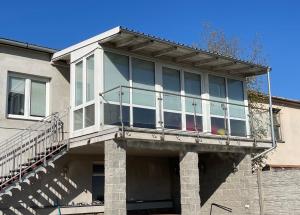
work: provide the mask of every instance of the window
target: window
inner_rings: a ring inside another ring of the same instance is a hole
[[[229,133],[233,136],[241,136],[243,137],[247,135],[246,122],[246,113],[244,103],[244,89],[243,82],[238,80],[228,79],[220,77],[209,75],[209,87],[210,99],[217,101],[215,102],[211,102],[211,108],[210,106],[211,116],[211,132],[214,134],[225,135],[226,133],[225,127],[228,127]],[[226,115],[229,120],[225,121],[225,115]],[[230,105],[226,104],[227,98]]]
[[[185,101],[186,123],[186,130],[193,131],[198,130],[196,131],[201,131],[203,130],[202,121],[202,102],[200,98],[201,98],[201,77],[199,74],[195,74],[186,72],[184,74],[184,80],[185,96],[186,94]]]
[[[10,73],[8,79],[8,106],[7,108],[9,117],[28,118],[34,119],[37,117],[44,117],[48,114],[47,111],[48,102],[47,101],[47,86],[48,80],[41,78],[29,76],[28,77],[24,75],[18,74]]]
[[[214,134],[224,135],[226,133],[225,130],[225,123],[226,123],[224,118],[225,116],[226,106],[221,102],[226,102],[226,89],[225,78],[221,77],[213,76],[209,75],[209,90],[210,98],[211,100],[220,101],[218,102],[211,102],[210,104],[211,124],[211,133]]]
[[[163,94],[164,118],[164,127],[166,128],[177,129],[181,129],[182,127],[181,112],[181,95],[177,96],[176,94],[180,94],[181,90],[180,77],[180,71],[174,69],[163,67],[163,88],[164,92],[168,92]]]
[[[133,127],[153,128],[157,127],[156,126],[156,116],[155,107],[156,103],[155,92],[154,93],[155,87],[155,67],[153,62],[132,58],[132,86],[134,87],[132,91],[133,115]],[[135,89],[137,88],[147,89],[145,90]]]
[[[281,127],[280,120],[280,109],[277,109],[273,108],[273,116],[274,132],[276,141],[282,141]]]
[[[92,184],[92,199],[93,201],[97,201],[104,202],[104,182],[105,178],[104,171],[104,165],[98,164],[94,164],[93,167]]]
[[[73,122],[73,126],[74,130],[77,130],[93,126],[95,125],[95,95],[94,84],[94,55],[90,55],[85,58],[79,62],[75,64],[75,93],[74,97],[75,97],[74,101]]]

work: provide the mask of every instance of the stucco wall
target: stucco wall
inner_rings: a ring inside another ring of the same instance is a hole
[[[299,137],[300,133],[300,109],[295,107],[279,105],[274,105],[274,107],[280,109],[280,120],[283,142],[278,142],[277,147],[275,150],[268,154],[268,159],[267,163],[273,165],[300,165],[300,141]]]
[[[50,101],[49,112],[61,112],[66,109],[69,105],[69,69],[65,67],[56,67],[50,64],[50,54],[35,51],[11,46],[0,45],[0,141],[5,139],[11,136],[18,131],[18,128],[24,129],[35,121],[23,120],[7,119],[7,91],[8,71],[33,75],[48,78],[50,79]]]

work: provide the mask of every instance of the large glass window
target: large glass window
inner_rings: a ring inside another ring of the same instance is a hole
[[[109,52],[105,52],[104,59],[104,90],[106,91],[119,86],[129,86],[129,58],[126,56],[113,53]],[[106,99],[110,101],[118,102],[119,100],[119,95],[118,90],[116,90],[112,92],[105,95]],[[129,90],[125,88],[123,90],[123,98],[122,98],[124,103],[129,103]]]
[[[22,75],[9,74],[8,83],[8,114],[11,116],[15,116],[17,115],[27,117],[45,117],[47,109],[47,97],[46,99],[47,92],[47,88],[46,86],[47,82],[38,80],[42,78],[27,77]]]
[[[80,62],[75,65],[75,104],[76,106],[82,104],[83,100],[83,64],[84,63]]]
[[[132,58],[132,84],[133,88],[132,92],[133,114],[133,127],[155,128],[156,118],[155,107],[156,101],[155,94],[154,89],[155,91],[155,66],[153,62]],[[141,88],[145,90],[135,89]]]
[[[94,98],[94,55],[90,56],[86,59],[86,100],[87,102],[93,100]]]
[[[184,80],[185,96],[186,94],[185,101],[186,123],[186,130],[198,131],[202,131],[202,115],[201,117],[202,111],[201,90],[201,77],[199,74],[195,74],[186,72],[184,74]]]
[[[227,79],[228,93],[228,97],[229,103],[233,103],[229,105],[229,111],[231,134],[233,136],[246,136],[246,116],[244,102],[244,91],[243,82],[238,80]]]
[[[104,165],[98,164],[94,164],[93,167],[92,184],[92,200],[95,201],[99,201],[103,203],[104,201],[104,182],[105,178],[104,171]]]
[[[182,127],[181,110],[181,98],[180,94],[181,90],[181,86],[180,71],[174,69],[163,67],[163,89],[165,93],[163,94],[164,118],[164,126],[165,128],[176,129],[181,129]]]
[[[9,82],[8,103],[8,114],[20,115],[24,115],[25,97],[25,78],[9,77]]]
[[[210,99],[215,101],[217,102],[210,102],[211,125],[211,132],[214,134],[224,135],[226,133],[225,130],[225,123],[227,123],[225,120],[225,116],[226,106],[225,101],[226,103],[226,88],[225,79],[226,78],[209,75],[209,89]]]

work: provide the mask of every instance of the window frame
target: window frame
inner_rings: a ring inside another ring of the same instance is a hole
[[[6,117],[10,119],[19,119],[37,121],[42,119],[46,117],[50,114],[50,78],[37,76],[30,74],[19,73],[11,71],[7,71],[7,79],[6,100]],[[24,79],[25,83],[24,98],[24,115],[22,115],[12,114],[8,113],[8,108],[9,102],[8,104],[9,94],[9,79],[12,77]],[[31,86],[32,81],[40,82],[41,83],[45,83],[46,95],[45,102],[46,100],[45,109],[45,116],[31,116],[31,94],[32,84]]]
[[[272,109],[273,113],[273,118],[274,130],[274,134],[276,141],[282,143],[284,142],[283,137],[282,130],[281,115],[281,109],[277,108],[274,108]],[[278,139],[276,138],[275,127],[279,129],[278,130],[279,134],[278,134],[280,138]],[[274,119],[277,117],[276,121],[278,122],[276,124]]]
[[[250,133],[249,121],[248,116],[248,106],[247,108],[248,102],[247,97],[245,80],[243,79],[236,78],[232,77],[210,73],[209,73],[207,78],[208,86],[207,84],[209,100],[210,99],[209,86],[209,76],[214,76],[224,78],[225,82],[225,97],[226,109],[228,132],[231,137],[245,138],[249,137]],[[233,117],[230,116],[230,111],[229,96],[228,83],[228,79],[234,80],[237,81],[241,81],[243,86],[242,85],[243,93],[243,102],[245,113],[245,118]],[[231,125],[230,120],[244,121],[245,123],[245,136],[238,136],[232,135],[231,129]],[[207,116],[210,121],[212,117],[215,118],[219,118],[223,119],[225,116],[223,117],[219,115],[217,115],[211,114],[210,107],[209,105],[209,115]],[[211,130],[211,124],[210,126],[210,132]],[[217,135],[219,134],[215,134],[213,135]],[[211,101],[208,102],[211,103]]]
[[[96,124],[96,116],[97,118],[96,110],[97,106],[96,105],[96,89],[95,84],[96,84],[95,80],[96,80],[95,76],[96,72],[95,59],[96,56],[94,52],[92,52],[82,58],[79,59],[74,62],[73,67],[73,77],[74,85],[72,89],[72,96],[73,98],[71,104],[72,102],[72,123],[70,127],[71,127],[73,132],[81,132],[92,128],[97,125]],[[87,101],[87,90],[86,92],[87,86],[87,59],[91,57],[92,56],[94,56],[94,96],[92,100]],[[82,63],[82,103],[78,105],[76,105],[76,76],[75,72],[76,66],[78,63]],[[86,116],[85,118],[86,112],[86,107],[93,105],[94,105],[94,125],[91,125],[87,127],[85,126],[85,122]],[[82,128],[78,129],[75,129],[75,115],[74,113],[78,110],[80,110],[81,108],[83,112],[82,121]]]
[[[175,63],[171,63],[151,57],[144,56],[139,54],[132,53],[125,51],[112,48],[105,47],[103,49],[103,53],[107,52],[111,52],[117,54],[127,56],[129,59],[129,87],[133,87],[132,86],[132,69],[131,58],[136,58],[142,60],[153,62],[155,66],[155,90],[163,92],[163,73],[162,69],[165,67],[172,69],[179,70],[180,74],[181,92],[180,91],[181,98],[185,98],[184,83],[184,73],[194,73],[201,76],[201,99],[210,99],[209,90],[209,75],[220,77],[225,79],[226,94],[225,101],[227,109],[227,118],[229,129],[229,135],[233,137],[242,138],[248,138],[250,134],[250,130],[248,113],[248,102],[247,91],[245,82],[245,78],[224,74],[218,73],[204,69],[198,69],[190,67],[186,67],[179,65]],[[243,95],[244,99],[243,104],[245,107],[245,117],[243,120],[242,118],[230,117],[229,107],[228,88],[227,79],[230,79],[240,81],[243,83]],[[210,114],[210,101],[206,100],[202,100],[202,113],[196,116],[202,116],[202,126],[203,130],[202,133],[211,133],[211,124],[210,120],[213,115]],[[246,136],[232,136],[230,128],[230,119],[234,120],[238,120],[245,121]],[[167,110],[168,112],[181,114],[182,126],[182,130],[186,132],[186,114],[189,114],[185,110],[185,99],[181,99],[181,111],[171,110]],[[132,93],[132,89],[130,88],[130,102],[122,105],[130,106],[130,126],[133,126],[133,118]],[[156,129],[160,130],[159,118],[159,114],[156,110]],[[159,109],[159,106],[157,100],[159,97],[159,93],[156,93],[156,105],[154,108]],[[133,105],[136,107],[151,109],[152,108],[147,106]],[[110,125],[104,123],[103,119],[100,119],[103,125],[110,126]],[[109,102],[112,104],[118,104],[118,102]],[[165,110],[162,103],[162,110],[164,113]],[[162,121],[164,121],[164,117],[162,113]],[[214,116],[217,118],[223,118],[218,116]],[[163,100],[163,94],[162,97]]]

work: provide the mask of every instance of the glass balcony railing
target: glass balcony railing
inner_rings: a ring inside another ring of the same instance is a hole
[[[170,92],[124,86],[118,86],[101,94],[103,102],[104,114],[104,125],[114,125],[121,126],[123,129],[127,127],[135,128],[154,129],[162,132],[173,131],[182,131],[199,135],[203,134],[219,135],[228,137],[253,138],[259,140],[271,140],[270,119],[269,109],[263,107],[263,105],[254,105],[246,106],[243,102],[233,101],[229,102],[223,98],[205,99],[200,97],[189,95],[182,95]]]

